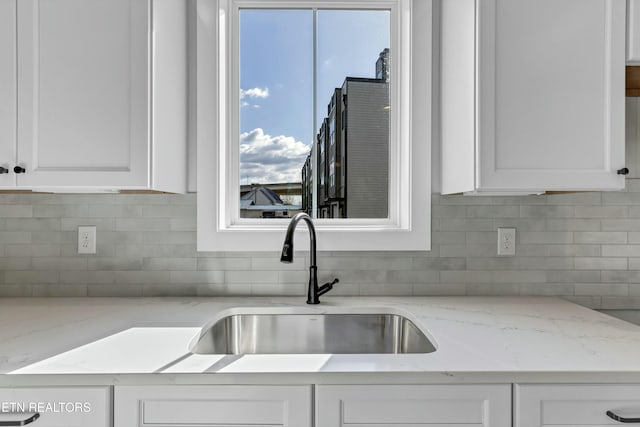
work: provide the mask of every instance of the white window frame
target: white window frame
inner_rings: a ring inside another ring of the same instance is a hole
[[[430,250],[431,193],[432,1],[426,0],[197,0],[197,198],[197,250],[202,251],[279,251],[289,219],[240,219],[239,198],[239,115],[229,114],[232,110],[239,111],[239,82],[237,37],[232,37],[239,7],[277,8],[384,9],[391,10],[391,50],[393,54],[390,88],[391,118],[390,123],[389,192],[390,204],[388,219],[315,219],[318,250],[341,251],[367,251]],[[297,238],[297,249],[307,249],[307,243]],[[299,238],[306,239],[307,233],[303,225]]]

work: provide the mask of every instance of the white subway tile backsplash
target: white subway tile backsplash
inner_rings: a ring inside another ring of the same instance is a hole
[[[105,204],[98,204],[94,205],[89,205],[88,210],[87,217],[104,218],[136,218],[142,216],[142,206],[133,205]]]
[[[520,295],[520,285],[499,283],[493,284],[484,284],[472,283],[466,285],[466,295],[475,296],[481,295],[484,296],[515,296]]]
[[[33,233],[18,231],[0,231],[0,245],[13,244],[17,243],[22,244],[32,243],[32,237]]]
[[[640,283],[640,271],[632,270],[619,270],[615,271],[602,271],[601,276],[601,283]]]
[[[599,219],[546,219],[546,229],[549,231],[601,231],[601,223]]]
[[[511,206],[500,205],[496,206],[467,206],[467,218],[516,218],[520,216],[520,208],[517,206]]]
[[[168,285],[164,284],[142,284],[142,296],[152,297],[153,296],[170,296],[179,297],[192,296],[197,293],[197,286],[189,284],[172,284]]]
[[[186,231],[143,231],[143,243],[148,244],[186,244],[195,242],[196,232]]]
[[[116,257],[92,256],[87,258],[87,270],[108,271],[138,271],[143,269],[142,259],[138,258],[120,256]]]
[[[627,243],[627,232],[617,232],[611,231],[609,232],[574,232],[573,234],[575,243],[595,243],[599,244],[616,243],[622,244]]]
[[[628,258],[618,258],[596,257],[575,257],[575,270],[626,270],[628,267]]]
[[[167,218],[117,218],[115,224],[115,230],[120,231],[166,231],[170,229],[170,220]]]
[[[618,245],[602,245],[602,256],[607,257],[640,257],[640,244],[629,244],[625,245],[622,244]]]
[[[576,296],[629,296],[629,284],[608,283],[608,284],[581,283],[574,284]]]
[[[640,208],[638,207],[614,206],[575,206],[575,218],[625,218],[632,215],[630,210]],[[638,211],[639,215],[634,216],[640,216],[640,211]]]
[[[573,243],[574,235],[570,232],[556,231],[552,232],[548,231],[523,231],[517,234],[517,243],[522,244],[568,244]],[[495,235],[493,239],[497,239]]]
[[[444,270],[463,270],[467,268],[467,259],[462,257],[451,257],[447,258],[443,257],[432,258],[420,257],[416,257],[412,259],[412,269],[417,270],[439,271]]]
[[[306,285],[299,284],[280,284],[261,283],[257,284],[251,284],[251,296],[300,296],[301,298],[306,295]]]
[[[11,257],[24,257],[57,256],[61,256],[61,246],[57,244],[8,244],[4,246],[4,256]]]
[[[573,271],[569,270],[567,271],[550,271],[546,272],[546,282],[553,283],[597,283],[601,282],[601,271]]]
[[[530,256],[528,257],[537,256],[549,256],[552,248],[560,247],[564,245],[557,245],[527,244],[517,244],[517,251],[516,256]]]
[[[542,218],[501,218],[493,220],[493,227],[488,231],[494,231],[500,227],[511,227],[515,228],[519,231],[546,231],[546,220]]]
[[[171,271],[175,270],[182,271],[196,270],[197,264],[197,260],[194,258],[143,258],[143,270],[167,270]]]
[[[69,218],[63,217],[58,221],[60,221],[60,225],[59,229],[63,231],[77,231],[78,226],[87,225],[91,225],[96,226],[98,232],[103,231],[114,231],[116,224],[116,219],[112,218]],[[52,219],[51,221],[56,221]]]
[[[521,269],[532,270],[569,270],[574,268],[574,263],[573,258],[569,257],[519,257],[519,265]]]
[[[462,296],[466,295],[466,284],[415,284],[412,289],[413,295],[418,296]]]
[[[91,284],[87,285],[87,296],[92,297],[106,297],[116,295],[123,297],[143,297],[143,290],[142,285],[133,285],[129,284],[125,285],[119,284],[113,284]]]
[[[323,252],[318,254],[319,281],[323,283],[337,277],[341,280],[331,295],[539,295],[560,296],[594,308],[640,308],[640,180],[627,180],[627,191],[615,193],[581,193],[506,197],[432,196],[432,250],[427,252]],[[309,252],[297,252],[292,265],[279,263],[279,253],[243,252],[197,253],[196,248],[196,195],[141,194],[65,195],[39,194],[1,194],[0,199],[0,296],[107,296],[194,295],[198,296],[243,295],[294,295],[304,298],[308,279]],[[96,255],[77,255],[77,229],[78,225],[96,225],[98,229],[98,250]],[[516,255],[512,257],[497,257],[497,227],[517,228]]]
[[[87,286],[83,284],[33,284],[31,287],[31,296],[36,297],[82,297],[87,295]]]
[[[532,284],[520,284],[520,295],[543,296],[549,296],[562,297],[574,295],[574,285],[569,283],[536,283]]]
[[[27,271],[18,271],[8,270],[4,272],[4,284],[24,284],[29,285],[51,283],[59,283],[59,271],[35,271],[31,270]]]
[[[0,260],[0,271],[19,270],[31,270],[31,257],[2,257]]]
[[[66,270],[87,270],[87,261],[86,257],[33,257],[31,266],[33,270],[65,271]]]
[[[279,283],[279,271],[225,271],[225,282],[230,284],[237,283]]]
[[[20,218],[8,218],[4,221],[5,225],[5,230],[10,231],[53,231],[61,229],[61,219],[57,218],[38,218],[22,217]]]
[[[13,215],[17,216],[50,217],[54,218],[67,217],[84,217],[88,216],[89,208],[87,205],[55,205],[33,205],[33,215]],[[0,207],[0,216],[4,216],[2,210]]]
[[[497,255],[497,232],[496,235],[496,244],[470,244],[448,245],[440,245],[440,257],[484,257],[493,255]]]
[[[28,218],[33,216],[34,207],[30,205],[20,205],[16,204],[14,205],[10,205],[0,204],[0,218]]]
[[[635,232],[640,231],[640,219],[633,219],[631,218],[627,219],[601,219],[602,231],[620,231]]]
[[[485,258],[481,257],[477,257],[473,258],[469,258],[466,263],[466,270],[517,270],[519,266],[519,258],[513,257],[489,257]]]
[[[576,256],[595,257],[601,255],[601,246],[593,244],[588,245],[586,244],[582,244],[578,245],[548,245],[548,256]]]
[[[308,283],[309,278],[309,274],[307,270],[288,271],[287,270],[283,271],[278,271],[278,282],[282,284],[293,284]],[[326,278],[326,281],[332,280],[332,278],[326,277],[328,273],[325,271],[319,275],[318,280],[320,286],[322,285],[322,281]]]
[[[241,258],[234,258],[229,257],[225,258],[197,258],[197,270],[217,270],[221,271],[230,270],[248,270],[252,269],[252,265],[262,266],[264,268],[255,268],[258,270],[264,270],[269,269],[261,262],[261,259]]]
[[[165,271],[116,271],[116,283],[125,284],[166,284],[171,283],[171,272]]]
[[[219,284],[200,284],[196,285],[196,296],[210,297],[219,296],[247,296],[251,295],[251,284],[236,284],[230,285],[221,283]]]
[[[574,217],[575,208],[574,206],[554,205],[538,205],[528,206],[520,206],[520,216],[524,218],[570,218]]]
[[[391,284],[415,284],[436,283],[440,282],[440,271],[424,270],[396,270],[394,271],[388,271],[387,278],[387,282]]]
[[[577,193],[554,194],[538,197],[545,197],[548,204],[553,205],[608,205],[602,201],[602,194],[613,194],[611,193],[585,192],[575,192]]]
[[[225,275],[225,271],[211,270],[205,271],[170,271],[170,279],[171,283],[178,284],[186,283],[189,284],[226,284]]]
[[[640,205],[640,192],[610,192],[602,193],[602,206],[619,205]],[[626,180],[629,181],[635,181],[633,180]]]

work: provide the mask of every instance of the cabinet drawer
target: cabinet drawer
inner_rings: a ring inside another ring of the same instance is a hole
[[[66,387],[50,388],[0,388],[0,421],[29,418],[28,414],[39,413],[39,418],[32,425],[39,427],[111,427],[111,395],[108,387],[90,387],[86,388]],[[25,414],[17,416],[13,414]]]
[[[316,395],[317,406],[316,427],[361,426],[373,426],[382,427],[402,425],[421,426],[432,426],[453,425],[457,427],[470,426],[506,427],[511,425],[511,386],[507,384],[498,385],[431,385],[427,386],[415,385],[343,386],[317,386]]]
[[[115,427],[162,426],[264,426],[311,427],[311,386],[231,386],[124,386],[115,388],[114,407]]]
[[[621,425],[621,423],[610,418],[606,413],[611,410],[620,415],[629,417],[640,418],[640,385],[535,385],[516,385],[514,399],[515,427],[568,426],[592,426]]]

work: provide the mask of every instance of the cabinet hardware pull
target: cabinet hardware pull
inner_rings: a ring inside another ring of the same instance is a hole
[[[13,170],[17,174],[26,172],[25,168],[24,168],[20,166],[15,166]]]
[[[613,411],[609,410],[606,413],[607,416],[612,419],[619,422],[624,423],[640,423],[640,418],[625,418],[616,414]]]
[[[37,413],[32,414],[29,418],[23,420],[11,421],[0,421],[0,426],[21,426],[29,424],[33,422],[39,418],[41,414]]]
[[[629,169],[625,167],[626,168],[619,169],[617,172],[618,175],[628,175],[629,173]]]
[[[0,174],[4,174],[9,172],[10,171],[6,168],[0,166]]]

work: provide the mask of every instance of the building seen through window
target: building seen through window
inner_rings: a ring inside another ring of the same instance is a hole
[[[376,78],[346,77],[341,88],[335,89],[328,107],[328,115],[316,137],[318,170],[317,209],[317,218],[383,218],[388,217],[389,122],[389,48],[382,50],[376,64]],[[302,210],[312,216],[313,212],[312,200],[310,197],[313,186],[309,179],[312,175],[312,158],[311,153],[305,162],[302,173],[304,189],[302,203]],[[328,121],[329,132],[328,138],[326,130]]]

